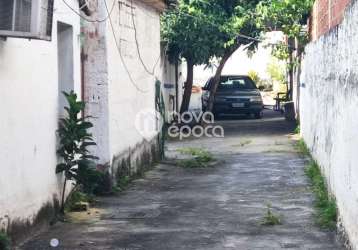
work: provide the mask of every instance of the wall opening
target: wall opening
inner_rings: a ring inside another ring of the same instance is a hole
[[[57,24],[57,36],[58,46],[57,44],[58,52],[58,77],[59,111],[59,115],[61,118],[64,114],[64,111],[63,107],[67,105],[66,100],[61,92],[69,92],[74,89],[74,64],[73,41],[73,26],[64,23],[58,22]]]

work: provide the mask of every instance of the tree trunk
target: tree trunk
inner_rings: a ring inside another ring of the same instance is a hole
[[[63,215],[65,214],[65,194],[66,188],[67,178],[65,175],[65,179],[64,181],[62,194],[61,203],[60,213]]]
[[[184,87],[184,93],[180,111],[180,113],[184,113],[184,112],[188,111],[189,107],[192,90],[193,82],[194,65],[191,60],[188,60],[187,58],[187,76],[186,81]]]
[[[222,58],[219,65],[217,69],[210,88],[210,95],[207,106],[206,111],[211,112],[213,109],[215,97],[219,83],[220,83],[220,79],[222,71],[227,61],[231,56],[240,46],[239,42],[232,47],[228,49]]]

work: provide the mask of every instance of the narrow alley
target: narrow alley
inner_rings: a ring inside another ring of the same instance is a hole
[[[305,160],[297,153],[293,136],[294,124],[286,121],[276,113],[266,110],[263,120],[224,118],[217,122],[225,128],[225,138],[204,138],[192,140],[169,142],[166,155],[174,155],[179,149],[187,147],[203,147],[212,152],[217,160],[212,168],[188,169],[170,165],[160,164],[140,178],[131,183],[127,190],[113,197],[101,197],[90,215],[78,216],[74,223],[59,223],[52,227],[50,231],[40,234],[19,248],[29,250],[50,249],[50,239],[59,239],[58,249],[101,249],[182,250],[210,250],[233,249],[245,250],[264,249],[343,249],[337,242],[335,233],[319,229],[314,221],[313,195],[309,187],[309,183],[304,173]],[[267,226],[261,224],[268,206],[281,218],[281,225]]]

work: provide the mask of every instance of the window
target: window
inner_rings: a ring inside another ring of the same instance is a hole
[[[0,0],[0,36],[19,37],[38,39],[50,40],[52,31],[53,7],[54,0]]]
[[[256,88],[253,82],[246,78],[225,78],[227,79],[223,79],[219,86],[219,89],[223,89],[227,90],[232,89],[254,89]]]

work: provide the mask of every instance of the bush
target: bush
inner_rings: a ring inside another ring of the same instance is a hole
[[[10,250],[11,248],[11,243],[10,239],[7,235],[6,233],[0,231],[0,250]]]

